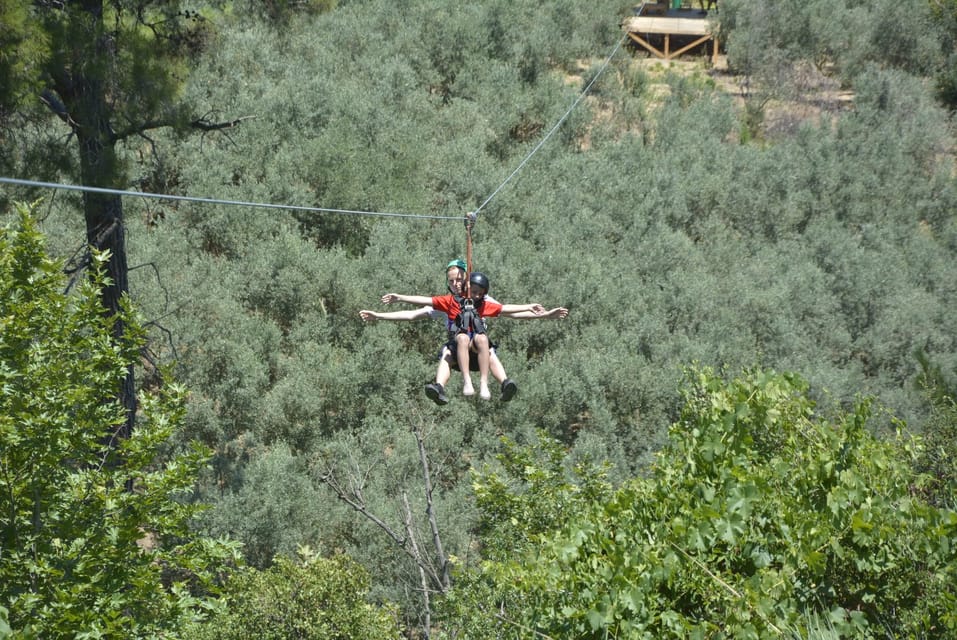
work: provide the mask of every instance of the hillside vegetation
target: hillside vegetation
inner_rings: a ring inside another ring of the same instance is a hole
[[[200,3],[203,37],[189,43],[192,62],[169,63],[170,94],[208,121],[235,125],[188,134],[182,126],[160,127],[116,142],[121,188],[248,204],[122,198],[131,301],[143,320],[147,346],[135,362],[137,386],[151,391],[175,381],[189,391],[161,459],[204,445],[211,453],[189,500],[211,506],[193,521],[197,537],[240,541],[247,570],[223,588],[249,614],[210,606],[214,618],[190,637],[236,637],[279,614],[253,595],[270,590],[309,612],[323,599],[316,584],[331,584],[352,622],[309,618],[314,638],[346,637],[328,628],[394,628],[410,637],[778,637],[819,627],[840,637],[944,637],[955,631],[953,478],[954,391],[957,387],[957,200],[952,109],[957,103],[957,3],[919,0],[771,3],[721,0],[720,22],[728,70],[714,70],[701,58],[690,73],[674,73],[623,42],[619,22],[633,7],[623,2],[492,0],[475,3],[352,1]],[[510,402],[463,397],[454,371],[443,408],[425,398],[445,329],[435,321],[362,323],[358,311],[413,308],[379,302],[385,292],[437,295],[445,291],[444,266],[467,251],[464,215],[481,206],[472,233],[472,265],[489,276],[496,300],[569,308],[565,320],[490,320],[489,333],[519,394]],[[0,78],[9,82],[0,109],[0,175],[74,184],[83,182],[69,124],[17,97],[42,86],[0,57]],[[29,202],[50,250],[77,278],[88,237],[80,193],[4,185],[0,191],[3,224],[21,224],[14,202]],[[2,7],[8,25],[37,25]],[[588,97],[570,109],[592,79]]]

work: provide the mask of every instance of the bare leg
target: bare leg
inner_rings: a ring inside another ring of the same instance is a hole
[[[474,390],[470,374],[469,365],[470,358],[469,354],[470,340],[468,335],[463,333],[456,336],[457,352],[457,357],[460,370],[463,376],[463,395],[469,396],[474,395]]]
[[[499,383],[503,383],[507,378],[504,368],[495,351],[490,349],[490,357],[489,359],[490,371],[492,375]]]
[[[451,374],[450,364],[450,360],[452,356],[451,352],[448,348],[444,348],[441,355],[437,369],[435,381],[444,387],[447,385]]]
[[[425,386],[425,393],[428,398],[440,406],[449,403],[445,393],[445,388],[450,376],[450,365],[452,356],[451,352],[447,347],[443,347],[440,356],[435,378],[435,382]]]
[[[490,349],[490,370],[493,376],[501,383],[502,395],[502,400],[507,403],[514,397],[517,392],[517,387],[516,383],[508,378],[503,366],[494,349]]]
[[[483,334],[474,336],[473,345],[478,355],[480,378],[480,397],[486,400],[491,398],[491,394],[488,387],[488,380],[490,364],[489,343],[487,335]]]

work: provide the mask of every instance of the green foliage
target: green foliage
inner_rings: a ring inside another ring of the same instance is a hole
[[[918,380],[919,388],[928,398],[933,410],[924,431],[926,445],[916,463],[917,470],[928,475],[931,479],[924,489],[927,498],[932,504],[953,509],[957,507],[957,440],[957,389],[952,376],[947,375],[938,364],[932,363],[924,352],[918,352],[917,357],[922,369],[922,373]]]
[[[126,417],[115,401],[116,389],[141,345],[141,330],[131,312],[124,312],[129,334],[118,346],[111,336],[112,319],[104,315],[98,301],[106,255],[94,254],[94,278],[81,284],[75,296],[63,295],[62,265],[46,256],[42,238],[27,208],[19,207],[19,224],[0,233],[0,468],[0,596],[9,609],[8,626],[24,637],[65,638],[83,637],[124,638],[175,636],[180,627],[212,604],[208,597],[238,551],[233,544],[194,536],[188,525],[199,508],[188,501],[194,481],[208,453],[197,448],[163,461],[158,456],[183,419],[186,392],[172,383],[140,397],[141,414],[132,437],[115,442],[116,434]]]
[[[726,383],[707,369],[690,370],[681,419],[671,427],[670,444],[661,451],[650,477],[627,482],[610,497],[599,496],[553,522],[554,534],[544,535],[518,555],[505,557],[506,548],[493,549],[482,569],[465,571],[450,599],[452,613],[444,626],[449,637],[481,638],[488,628],[500,628],[501,637],[571,637],[584,638],[779,637],[787,630],[806,635],[805,625],[822,617],[844,637],[946,636],[957,631],[957,595],[954,591],[957,512],[931,507],[913,494],[916,479],[910,470],[920,445],[905,437],[882,443],[868,433],[869,403],[864,401],[832,422],[818,416],[804,381],[793,375],[754,370]],[[521,506],[533,503],[539,492],[519,498],[503,493],[492,504],[497,521],[522,518]],[[551,491],[539,491],[545,504],[552,503]],[[496,546],[497,537],[482,540]]]
[[[446,587],[442,582],[447,557],[466,558],[472,553],[470,527],[474,521],[475,511],[467,481],[472,459],[483,459],[494,445],[494,435],[472,420],[462,408],[445,417],[427,415],[407,399],[398,399],[392,408],[397,417],[368,417],[357,434],[329,439],[311,466],[312,477],[318,488],[314,510],[323,516],[315,531],[325,546],[335,544],[366,567],[374,576],[394,576],[389,580],[377,580],[372,591],[377,600],[390,600],[400,604],[406,628],[420,627],[423,622],[422,590],[426,579],[431,598]],[[425,490],[416,434],[410,433],[411,428],[419,429],[425,443],[430,469],[431,493]],[[362,503],[365,513],[374,515],[382,524],[375,523],[341,500],[328,482],[332,481],[354,503]],[[440,555],[429,519],[434,520],[443,550]],[[427,564],[427,575],[421,576],[416,558]],[[397,536],[386,533],[386,527]]]
[[[345,556],[322,559],[304,548],[300,563],[280,556],[274,565],[265,571],[250,569],[234,574],[224,588],[229,607],[216,612],[207,620],[190,628],[188,637],[198,640],[244,640],[248,638],[261,638],[265,640],[285,640],[291,638],[306,640],[361,640],[368,639],[397,640],[402,637],[392,607],[370,604],[364,600],[369,578],[365,571]]]
[[[37,62],[44,54],[48,42],[38,24],[31,18],[30,3],[13,0],[4,0],[0,5],[0,24],[5,25],[0,35],[0,127],[4,127],[11,110],[24,102],[27,95],[35,91],[40,83],[39,75],[40,67]]]
[[[337,4],[337,0],[239,0],[234,2],[231,11],[241,19],[255,21],[265,19],[279,26],[286,26],[289,21],[299,18],[303,15],[316,14],[333,10]]]
[[[459,6],[433,1],[352,0],[324,13],[299,12],[305,3],[233,3],[227,16],[203,11],[218,35],[194,58],[181,97],[210,117],[242,117],[241,125],[195,138],[164,129],[117,147],[135,188],[166,193],[363,211],[450,215],[452,220],[380,217],[124,198],[131,292],[150,322],[151,356],[172,363],[191,395],[174,451],[186,451],[195,437],[216,451],[199,491],[216,506],[202,522],[210,532],[241,537],[250,561],[262,567],[301,544],[346,551],[371,571],[373,597],[402,603],[404,620],[416,620],[420,586],[393,542],[341,502],[318,480],[334,463],[342,478],[359,481],[370,510],[392,517],[407,494],[420,532],[424,510],[417,454],[408,435],[411,424],[425,424],[436,473],[435,508],[451,555],[472,560],[471,532],[478,526],[468,470],[494,460],[503,434],[521,447],[541,428],[567,450],[570,461],[607,460],[610,482],[644,474],[683,406],[676,389],[683,365],[693,361],[736,370],[755,364],[799,373],[812,383],[808,396],[852,407],[857,394],[877,397],[918,431],[936,430],[935,414],[917,389],[919,348],[948,372],[957,364],[957,186],[953,180],[951,116],[935,104],[925,76],[942,60],[929,41],[945,23],[917,35],[926,12],[910,3],[723,2],[721,22],[740,26],[728,46],[748,45],[750,87],[757,144],[748,144],[739,106],[706,78],[642,73],[625,46],[563,126],[483,209],[473,235],[474,263],[491,275],[496,299],[571,308],[565,321],[491,321],[490,334],[520,394],[509,404],[466,401],[454,374],[450,405],[437,409],[422,394],[445,331],[438,322],[362,324],[358,310],[376,308],[383,292],[438,293],[445,289],[439,268],[466,249],[460,217],[496,190],[567,108],[621,35],[617,22],[632,6],[619,2],[491,0]],[[58,179],[65,130],[38,131],[22,118],[14,131],[25,144],[0,144],[17,169],[4,174]],[[60,193],[45,200],[42,223],[64,257],[77,251],[81,196]],[[776,126],[778,98],[823,115]],[[854,90],[852,105],[827,97],[840,83]],[[290,8],[286,21],[263,20],[262,7]],[[892,435],[893,421],[877,413],[868,427]],[[547,480],[559,496],[564,473]],[[509,533],[485,520],[489,537]]]
[[[116,134],[119,138],[157,125],[157,119],[164,124],[185,124],[174,111],[176,95],[186,75],[185,58],[200,52],[209,39],[209,23],[196,12],[184,10],[179,2],[158,2],[154,0],[131,0],[111,4],[107,10],[97,13],[78,6],[43,5],[34,7],[35,16],[52,46],[41,65],[51,90],[58,93],[56,97],[85,124],[97,100],[76,100],[63,84],[68,78],[111,93],[109,111],[101,114],[117,122]],[[108,34],[119,46],[102,48],[100,39]]]
[[[939,25],[944,35],[942,46],[946,56],[946,63],[936,78],[938,94],[943,102],[951,109],[957,108],[957,3],[953,0],[930,3],[933,19]]]
[[[878,0],[874,2],[832,2],[824,0],[751,3],[730,0],[722,4],[720,24],[721,37],[727,48],[729,66],[743,77],[741,84],[746,98],[742,141],[761,137],[770,126],[766,119],[773,100],[804,104],[812,100],[828,109],[826,91],[853,85],[857,77],[873,67],[921,78],[936,78],[939,98],[947,105],[953,82],[955,41],[952,19],[941,17],[948,12],[944,4],[922,0]]]
[[[479,525],[479,532],[486,547],[484,555],[487,559],[504,560],[551,530],[555,523],[564,521],[572,514],[577,513],[593,502],[600,502],[611,494],[611,487],[604,478],[604,470],[586,462],[576,463],[570,474],[566,466],[566,452],[559,442],[540,432],[537,447],[520,447],[508,439],[503,437],[504,451],[496,456],[501,468],[497,470],[487,467],[484,471],[475,473],[472,487],[482,516]]]
[[[309,470],[301,459],[292,455],[286,446],[250,451],[250,459],[244,467],[242,484],[230,489],[219,499],[217,509],[204,513],[200,520],[204,529],[214,535],[225,536],[243,543],[244,556],[249,564],[256,567],[268,567],[276,556],[295,557],[297,546],[306,542],[322,544],[316,533],[322,530],[324,518],[328,515],[319,507],[322,503],[323,494],[311,485]]]
[[[934,410],[925,428],[926,440],[926,447],[915,465],[917,470],[930,476],[931,480],[924,489],[927,500],[938,506],[953,509],[957,508],[957,453],[957,405],[951,396],[936,402]]]
[[[741,71],[765,81],[787,77],[793,79],[793,66],[800,61],[807,61],[828,74],[834,73],[846,82],[854,77],[869,63],[921,75],[931,75],[943,67],[949,39],[944,37],[947,28],[944,20],[934,18],[932,4],[921,0],[835,3],[823,0],[778,2],[773,4],[752,5],[735,0],[730,0],[721,7],[721,27],[728,51],[729,64]]]

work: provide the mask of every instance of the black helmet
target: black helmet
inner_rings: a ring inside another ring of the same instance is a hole
[[[472,272],[469,277],[469,284],[475,286],[481,287],[487,294],[489,290],[489,281],[486,275],[480,272]]]

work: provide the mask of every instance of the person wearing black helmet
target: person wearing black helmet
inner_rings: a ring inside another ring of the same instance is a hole
[[[462,370],[464,378],[463,391],[464,395],[474,395],[474,389],[468,372],[472,370],[482,372],[479,347],[472,351],[470,343],[467,353],[468,359],[467,368],[461,369],[457,339],[459,328],[466,320],[447,314],[441,309],[433,307],[434,298],[422,296],[412,296],[390,293],[382,296],[383,304],[401,302],[426,305],[416,310],[387,313],[378,313],[364,310],[359,313],[365,321],[384,320],[411,320],[427,317],[445,317],[450,338],[440,351],[435,381],[426,386],[426,395],[440,406],[449,402],[444,391],[453,367]],[[538,319],[563,318],[568,315],[568,310],[562,307],[546,310],[538,302],[524,305],[507,304],[502,306],[501,316],[516,319]],[[495,343],[488,342],[489,348],[488,369],[501,384],[501,399],[508,402],[514,396],[518,388],[515,382],[508,378],[502,365],[495,352]],[[447,267],[447,283],[452,296],[440,296],[440,298],[458,298],[464,303],[462,296],[465,280],[465,262],[460,260],[452,260]],[[477,282],[476,292],[488,293],[488,278],[482,274],[472,282]],[[481,378],[485,383],[480,385],[480,398],[489,399],[491,395],[487,388],[487,374]],[[473,301],[472,317],[467,322],[470,327],[476,318],[481,323],[482,313],[476,314]],[[490,308],[499,303],[485,294],[482,298],[482,304],[492,303]],[[486,342],[487,336],[480,334],[479,342]],[[481,326],[484,331],[484,321]]]
[[[449,340],[440,354],[440,358],[445,354],[450,366],[459,369],[463,375],[463,395],[473,395],[474,391],[469,371],[478,369],[480,376],[479,397],[485,400],[492,398],[488,386],[488,374],[490,370],[491,356],[495,346],[488,338],[484,318],[500,315],[513,318],[546,318],[567,316],[567,309],[561,308],[546,311],[539,304],[519,305],[501,305],[487,296],[490,287],[488,277],[480,272],[473,272],[469,277],[465,296],[437,296],[432,298],[432,306],[454,320],[449,326]],[[444,394],[444,384],[437,371],[436,382],[426,386],[426,395],[441,405]],[[505,377],[502,367],[501,376],[503,401],[509,401],[517,391],[517,383]]]
[[[390,312],[378,312],[370,310],[360,310],[360,316],[364,322],[387,321],[411,321],[428,318],[440,320],[446,325],[447,331],[451,331],[454,326],[454,319],[449,319],[445,313],[436,310],[430,305],[431,297],[403,296],[396,294],[385,294],[381,300],[384,304],[391,304],[401,298],[417,298],[422,305],[419,309]],[[446,404],[445,388],[451,375],[452,364],[458,365],[452,351],[444,344],[438,356],[438,367],[434,383],[428,385],[427,392],[432,399],[439,404]],[[489,357],[489,367],[491,375],[501,384],[501,399],[506,402],[512,399],[517,391],[517,384],[507,377],[504,367],[497,355],[494,343],[490,342]],[[546,311],[538,303],[524,305],[503,305],[503,316],[527,319],[557,317],[556,313],[563,310]],[[454,295],[461,295],[464,287],[466,271],[465,260],[455,259],[446,264],[446,282],[448,291]],[[470,358],[471,370],[478,371],[477,358]],[[490,296],[486,296],[486,300],[495,300]]]
[[[444,312],[450,319],[454,319],[454,327],[450,330],[447,348],[456,354],[456,361],[464,379],[463,386],[463,395],[470,396],[474,394],[471,377],[468,373],[473,352],[477,358],[480,377],[480,398],[489,400],[491,396],[488,386],[490,348],[484,318],[499,316],[503,309],[501,304],[485,299],[489,289],[489,279],[482,272],[472,272],[469,277],[464,296],[449,295],[433,297],[431,303],[436,310]],[[431,395],[428,387],[426,393]]]

